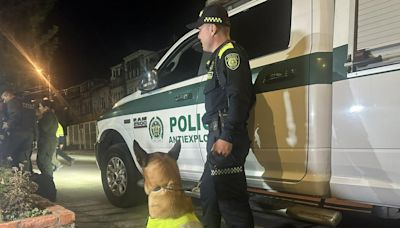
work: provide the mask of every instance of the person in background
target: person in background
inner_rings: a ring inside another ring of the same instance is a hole
[[[30,172],[33,173],[33,169],[32,162],[31,158],[35,143],[37,142],[37,138],[38,134],[36,112],[34,104],[31,100],[28,104],[28,102],[24,102],[22,103],[23,107],[23,119],[32,126],[29,129],[29,134],[32,134],[32,141],[31,146],[29,150],[26,150],[26,159],[25,166],[26,166],[25,170]]]
[[[28,155],[31,154],[34,135],[34,130],[35,122],[34,117],[32,118],[30,111],[25,110],[20,99],[17,98],[14,93],[10,90],[5,90],[1,95],[2,100],[6,105],[5,120],[2,125],[2,129],[7,132],[8,139],[7,142],[6,156],[10,156],[12,160],[10,164],[14,167],[19,167],[20,164],[28,164],[23,168],[26,170],[31,171],[30,156],[28,159]]]
[[[63,158],[67,163],[68,166],[70,166],[74,163],[74,159],[67,154],[65,153],[64,148],[65,143],[64,130],[61,124],[59,122],[56,134],[57,139],[58,143],[56,150],[56,152],[53,156],[52,162],[53,164],[53,170],[56,171],[61,168],[62,168],[62,165],[60,161],[58,161],[57,156],[59,156]]]
[[[39,134],[37,146],[38,147],[37,158],[37,165],[42,174],[48,175],[52,178],[53,174],[52,157],[56,150],[57,142],[56,133],[58,125],[58,121],[56,116],[51,109],[52,105],[50,100],[41,100],[38,106],[38,110],[40,115],[40,119],[38,121],[38,134]]]

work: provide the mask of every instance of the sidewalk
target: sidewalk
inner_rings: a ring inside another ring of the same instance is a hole
[[[93,150],[65,150],[66,153],[70,156],[75,159],[75,161],[79,160],[81,162],[96,162],[95,153],[95,151]],[[33,168],[37,168],[36,160],[37,156],[37,150],[33,150],[33,152],[31,157],[32,165],[35,167]],[[62,164],[64,166],[68,166],[66,161],[59,156],[58,155],[58,159]]]
[[[93,149],[80,150],[78,149],[65,149],[67,150],[63,150],[69,155],[73,155],[77,154],[86,155],[95,155],[95,150]]]

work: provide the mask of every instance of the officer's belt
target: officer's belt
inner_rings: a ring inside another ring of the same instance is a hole
[[[217,168],[211,169],[211,176],[217,176],[224,175],[235,174],[243,172],[243,166],[235,166],[237,167],[221,168]]]

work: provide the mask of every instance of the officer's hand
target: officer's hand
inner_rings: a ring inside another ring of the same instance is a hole
[[[218,139],[213,145],[213,146],[211,150],[213,154],[217,154],[226,157],[231,153],[232,149],[232,145],[231,143],[226,141],[222,139]]]
[[[64,144],[59,144],[59,149],[63,149],[64,148]]]

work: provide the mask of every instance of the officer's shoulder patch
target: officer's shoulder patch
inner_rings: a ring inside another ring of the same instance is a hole
[[[235,53],[230,53],[225,56],[225,65],[231,70],[235,70],[239,67],[240,63],[240,58],[239,54]]]

